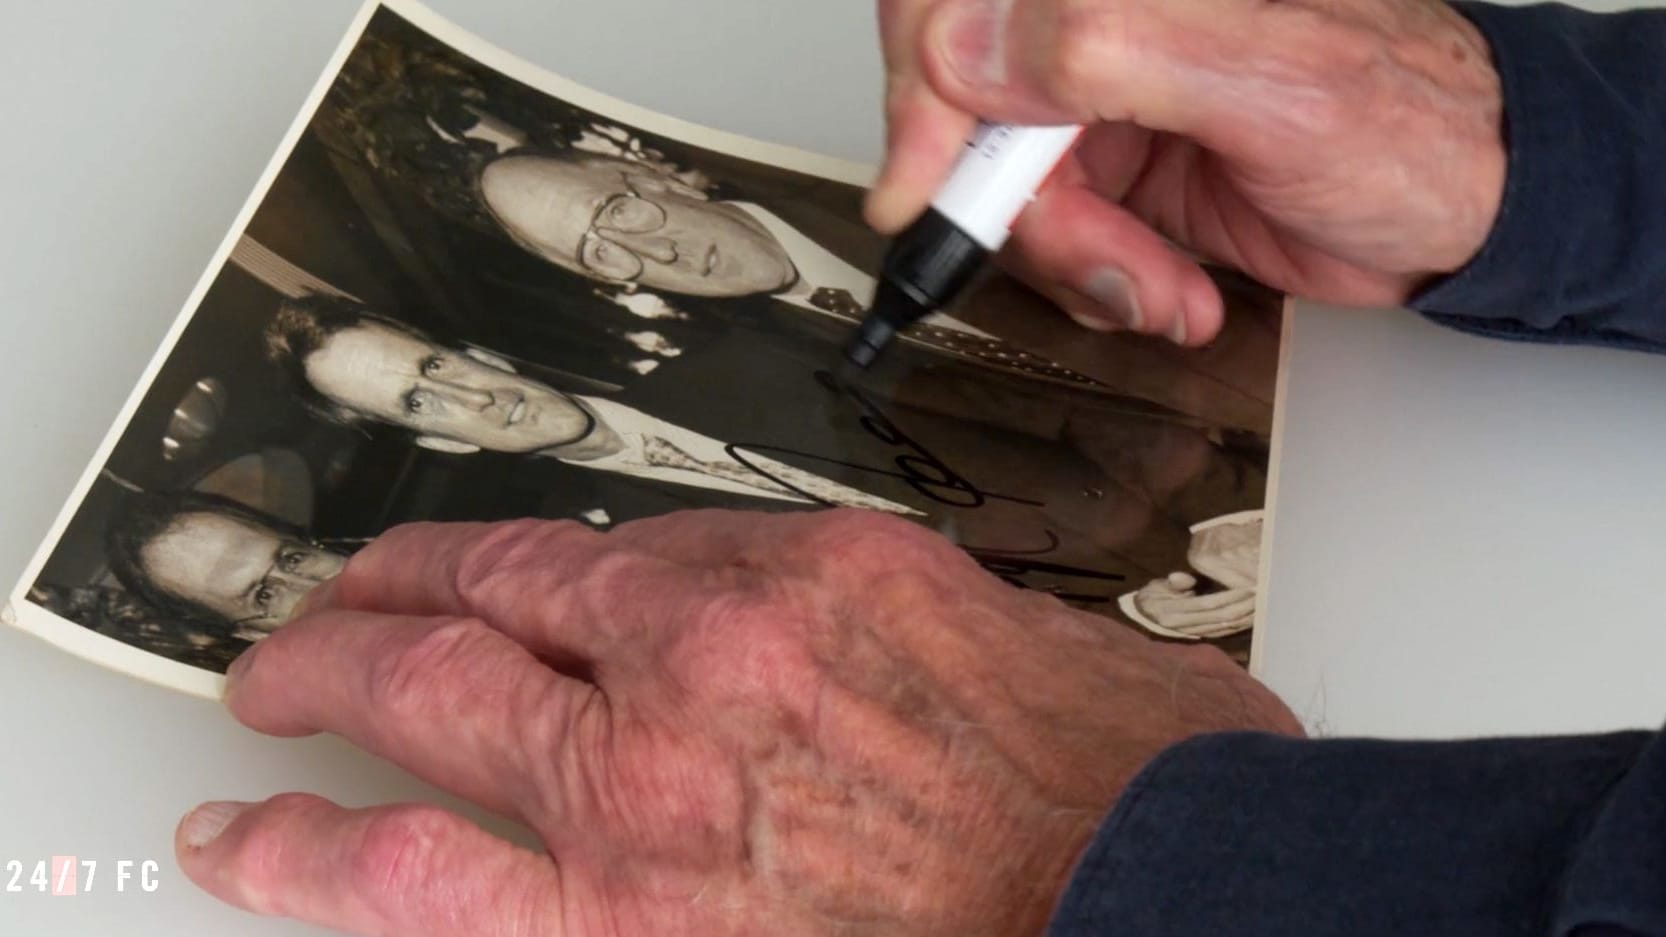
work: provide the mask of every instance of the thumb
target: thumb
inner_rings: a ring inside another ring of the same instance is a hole
[[[182,869],[196,884],[227,903],[261,914],[286,916],[355,934],[400,934],[406,937],[503,937],[533,933],[579,937],[558,925],[564,918],[562,879],[553,860],[512,846],[457,815],[433,806],[410,804],[347,810],[311,795],[284,794],[260,803],[216,802],[200,805],[183,819],[176,832],[175,852]]]
[[[922,67],[935,92],[951,105],[989,120],[1032,125],[1126,121],[1152,130],[1184,135],[1215,151],[1240,156],[1279,152],[1295,136],[1309,138],[1341,113],[1338,87],[1347,85],[1351,59],[1372,54],[1368,44],[1332,20],[1309,9],[1254,0],[942,0],[920,32]]]

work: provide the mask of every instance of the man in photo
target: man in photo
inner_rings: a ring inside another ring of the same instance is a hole
[[[767,293],[802,307],[824,311],[863,302],[873,289],[873,280],[760,206],[746,202],[713,200],[703,191],[640,162],[597,154],[523,155],[512,152],[487,164],[480,176],[481,195],[490,213],[520,246],[570,271],[605,282],[693,296],[726,297]]]
[[[486,164],[479,178],[480,197],[491,216],[524,249],[570,272],[629,291],[637,288],[687,296],[714,298],[764,295],[855,326],[875,291],[874,279],[765,207],[749,201],[716,199],[683,179],[643,161],[579,150],[551,154],[511,150]],[[908,332],[908,340],[1000,368],[1080,385],[1092,382],[951,317],[934,313]]]
[[[484,451],[547,456],[575,466],[644,479],[787,502],[866,508],[900,514],[920,512],[764,457],[736,460],[725,444],[611,400],[563,392],[519,374],[505,359],[481,349],[444,344],[405,324],[374,313],[354,300],[319,294],[286,301],[264,334],[268,357],[290,374],[306,406],[322,417],[343,424],[371,421],[409,429],[419,447],[455,455]]]
[[[324,547],[281,520],[224,497],[197,492],[141,493],[130,497],[112,521],[107,536],[107,552],[112,571],[125,588],[151,605],[164,617],[222,624],[236,637],[253,642],[277,629],[306,592],[340,572],[347,558]]]

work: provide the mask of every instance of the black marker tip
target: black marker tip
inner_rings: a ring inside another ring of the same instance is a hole
[[[895,329],[885,320],[876,316],[869,316],[845,346],[844,351],[845,359],[857,368],[866,369],[877,359],[881,351],[888,345],[895,334]]]
[[[872,308],[844,349],[845,359],[857,367],[864,369],[870,366],[884,349],[894,340],[899,331],[928,314],[930,310],[916,301],[889,279],[880,279]]]

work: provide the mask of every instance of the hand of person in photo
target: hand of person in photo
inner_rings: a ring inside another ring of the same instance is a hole
[[[1201,524],[1194,528],[1187,556],[1189,564],[1198,572],[1225,587],[1252,591],[1256,588],[1260,571],[1260,550],[1263,537],[1263,519],[1260,512],[1250,512],[1243,515],[1231,516]]]
[[[1124,612],[1152,633],[1166,637],[1199,640],[1223,637],[1242,632],[1253,626],[1257,592],[1252,588],[1230,588],[1217,592],[1197,593],[1198,580],[1189,573],[1175,572],[1164,578],[1153,580],[1136,592],[1123,597],[1120,604]]]
[[[1193,570],[1225,588],[1219,591],[1198,594],[1198,577],[1186,572],[1175,572],[1121,598],[1119,604],[1125,614],[1152,633],[1171,638],[1202,639],[1223,637],[1245,631],[1254,625],[1263,527],[1262,512],[1252,511],[1220,517],[1194,526],[1187,559]]]
[[[346,809],[304,794],[200,806],[179,826],[178,861],[193,880],[228,903],[352,932],[427,937],[783,934],[1000,935],[1040,933],[1084,845],[1130,779],[1170,742],[1214,730],[1302,731],[1287,707],[1212,648],[1159,645],[1103,619],[998,581],[936,533],[877,513],[841,511],[807,514],[684,513],[629,523],[603,535],[571,522],[404,526],[382,536],[307,599],[299,616],[243,657],[228,675],[227,706],[247,726],[282,737],[330,731],[539,833],[548,855],[517,849],[441,808],[411,805]]]
[[[1020,124],[1084,123],[1088,127],[1077,149],[1018,222],[1005,262],[1085,326],[1163,334],[1182,344],[1204,344],[1220,329],[1223,300],[1194,257],[1233,266],[1276,288],[1323,301],[1359,305],[1401,305],[1422,285],[1465,264],[1483,245],[1500,207],[1505,173],[1501,90],[1488,45],[1475,27],[1446,4],[1432,0],[879,0],[879,15],[888,76],[886,165],[867,202],[868,221],[885,233],[898,230],[922,210],[950,169],[977,117]]]

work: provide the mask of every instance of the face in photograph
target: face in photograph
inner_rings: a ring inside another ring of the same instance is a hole
[[[479,353],[449,349],[427,339],[379,321],[367,320],[329,335],[303,362],[305,378],[315,391],[356,416],[403,427],[414,432],[425,445],[447,451],[483,450],[527,454],[575,442],[586,436],[593,423],[588,413],[571,399],[542,384],[519,375]]]
[[[341,571],[346,558],[246,517],[212,510],[189,510],[181,512],[138,548],[136,562],[139,573],[154,591],[199,606],[244,631],[270,633],[285,621],[298,601],[310,590]]]
[[[709,200],[704,193],[628,161],[602,156],[560,156],[508,155],[487,165],[480,178],[481,195],[489,211],[520,245],[562,267],[602,281],[697,296],[723,297],[775,292],[794,284],[798,274],[783,247],[754,219],[738,206]]]

